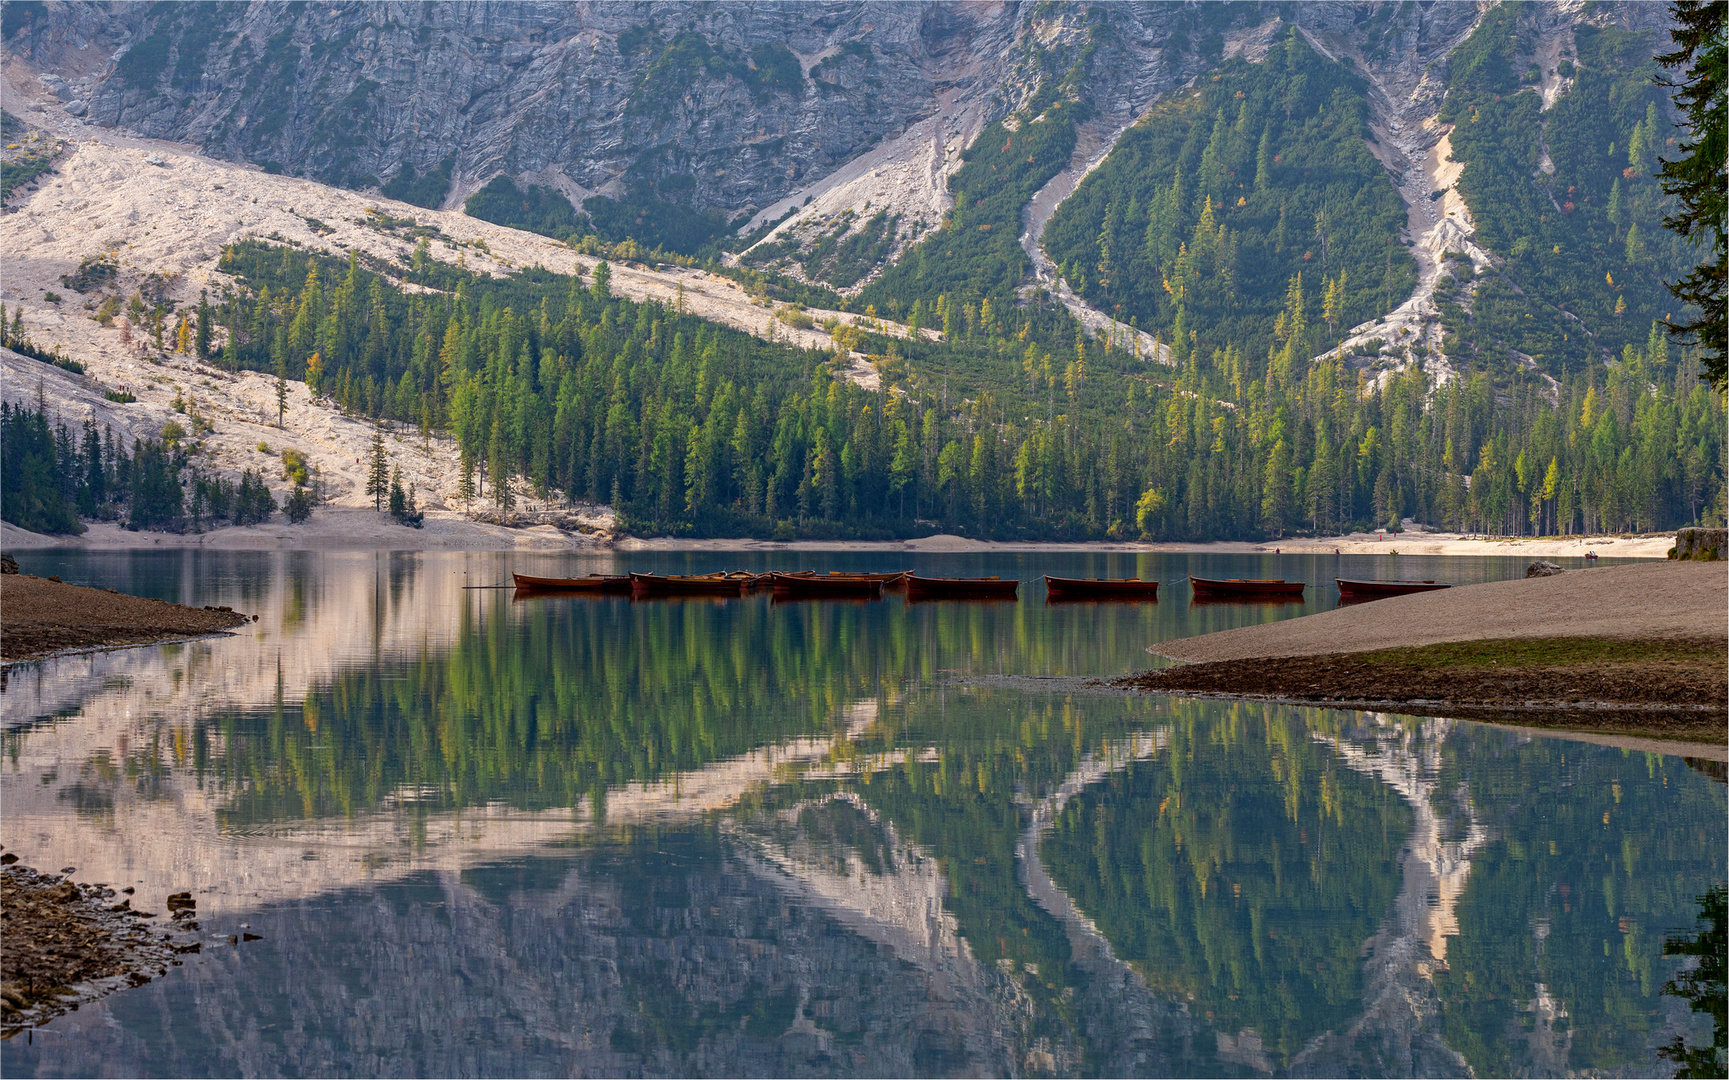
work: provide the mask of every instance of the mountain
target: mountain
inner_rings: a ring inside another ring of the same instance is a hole
[[[1668,47],[1666,10],[1651,4],[967,5],[7,4],[7,111],[29,130],[16,169],[38,169],[49,135],[100,131],[193,146],[299,216],[244,219],[197,269],[211,306],[181,349],[224,369],[274,372],[348,412],[456,437],[432,495],[447,506],[486,490],[610,501],[637,528],[855,535],[939,526],[1010,536],[1252,536],[1417,521],[1506,532],[1661,527],[1723,516],[1722,427],[1689,351],[1667,343],[1659,325],[1681,315],[1663,287],[1698,257],[1660,224],[1669,206],[1652,173],[1679,133],[1652,57]],[[675,262],[734,280],[776,315],[727,320],[770,344],[709,328],[677,279],[675,311],[586,277],[602,258],[652,276]],[[189,281],[143,296],[150,271],[87,252],[66,269],[102,325],[148,323],[158,335],[198,298]],[[527,262],[471,265],[456,210],[570,243]],[[378,206],[363,244],[295,206],[291,175],[363,193]],[[50,356],[63,308],[14,294],[25,315],[8,339]],[[25,191],[9,200],[48,234],[47,198]]]

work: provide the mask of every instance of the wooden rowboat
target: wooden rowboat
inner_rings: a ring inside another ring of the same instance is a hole
[[[1230,599],[1264,599],[1301,598],[1306,587],[1306,582],[1277,579],[1208,579],[1189,575],[1194,597],[1199,598]]]
[[[911,571],[874,572],[828,571],[825,577],[831,579],[845,578],[875,580],[881,582],[885,589],[893,589],[905,586],[907,578],[911,576]]]
[[[1158,581],[1147,581],[1136,578],[1118,579],[1075,579],[1046,575],[1047,597],[1051,599],[1113,599],[1156,600]]]
[[[632,572],[630,576],[632,596],[673,595],[738,595],[743,589],[742,578],[713,575],[690,576],[686,575],[662,575]]]
[[[607,593],[626,593],[632,590],[629,576],[609,576],[596,573],[580,578],[557,578],[541,577],[512,573],[516,589],[524,591],[545,591]]]
[[[996,577],[970,578],[933,578],[909,574],[906,579],[908,599],[955,598],[1017,598],[1018,581],[1014,579],[1003,579]]]
[[[823,596],[880,597],[884,584],[880,579],[862,575],[834,576],[808,576],[793,574],[771,573],[771,582],[776,596],[803,596],[816,597]]]
[[[1377,599],[1391,596],[1439,590],[1452,587],[1450,583],[1427,580],[1369,580],[1336,578],[1341,600]]]

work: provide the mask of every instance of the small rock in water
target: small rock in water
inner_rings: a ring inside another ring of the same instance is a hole
[[[1563,572],[1562,566],[1548,561],[1539,560],[1533,562],[1528,566],[1525,576],[1529,578],[1552,576]]]
[[[126,887],[120,891],[126,894],[131,894],[135,893],[135,889],[132,887]]]
[[[241,935],[242,941],[251,941],[262,940],[262,935],[255,934],[250,932],[246,932]]]
[[[229,934],[225,940],[226,944],[233,946],[237,945],[239,942],[237,935]]]
[[[15,854],[9,852],[0,856],[0,864],[10,865],[19,861],[19,857]]]
[[[75,872],[76,868],[68,866],[70,867],[63,867],[60,872],[63,874],[71,874]]]

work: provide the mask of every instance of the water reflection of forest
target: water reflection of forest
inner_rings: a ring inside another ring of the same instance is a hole
[[[952,1015],[1009,1040],[1000,1059],[952,1039],[920,1060],[933,1072],[988,1060],[1035,1072],[1406,1071],[1461,1061],[1478,1073],[1642,1069],[1686,1017],[1659,992],[1677,965],[1662,955],[1663,934],[1691,925],[1694,897],[1724,873],[1724,788],[1679,760],[1460,725],[1343,713],[942,685],[928,660],[985,648],[983,625],[965,611],[931,621],[862,621],[851,608],[655,605],[653,616],[614,622],[601,606],[567,605],[527,618],[469,616],[451,642],[350,665],[295,700],[163,721],[163,738],[137,741],[88,785],[158,783],[180,771],[212,791],[223,829],[241,837],[269,827],[390,812],[425,816],[495,805],[526,812],[581,807],[592,822],[641,785],[741,777],[660,838],[697,827],[704,856],[742,867],[945,984]],[[678,1071],[723,1027],[750,1013],[748,987],[714,1006],[691,983],[609,1037],[618,1065]],[[613,890],[625,864],[666,919],[702,921],[697,898],[645,862],[605,859],[583,873]],[[464,879],[504,905],[544,891],[502,870]],[[1032,888],[1028,860],[1037,861],[1063,903]],[[1397,995],[1434,1008],[1385,1015]],[[1050,820],[1026,842],[1040,806]]]

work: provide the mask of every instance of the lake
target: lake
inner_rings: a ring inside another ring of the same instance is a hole
[[[13,666],[4,680],[0,841],[31,865],[137,891],[137,906],[156,912],[168,892],[192,891],[207,944],[165,975],[5,1042],[6,1075],[1457,1075],[1666,1074],[1658,1046],[1711,1033],[1663,984],[1680,970],[1663,937],[1696,929],[1696,897],[1725,876],[1729,808],[1718,765],[1439,718],[1124,695],[1086,680],[1152,667],[1153,642],[1332,608],[1334,576],[1435,578],[1463,583],[1522,576],[1526,560],[1349,556],[640,554],[586,560],[490,553],[20,552],[24,572],[261,616],[232,636]],[[525,573],[911,568],[929,574],[1014,576],[1024,580],[1019,603],[775,602],[767,595],[646,601],[473,589]],[[1191,605],[1185,574],[1301,577],[1313,585],[1300,605]],[[1159,603],[1046,605],[1039,574],[1158,578]]]

